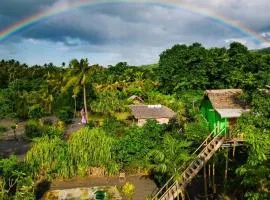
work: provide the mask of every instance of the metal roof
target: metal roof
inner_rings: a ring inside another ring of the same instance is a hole
[[[233,118],[240,117],[242,113],[248,112],[250,110],[248,109],[216,109],[216,111],[220,114],[222,118]]]

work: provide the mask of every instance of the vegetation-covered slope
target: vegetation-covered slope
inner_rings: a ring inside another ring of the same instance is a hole
[[[42,180],[51,180],[55,178],[67,178],[77,176],[87,176],[90,167],[98,167],[103,169],[107,175],[116,174],[122,170],[132,173],[137,172],[143,172],[151,175],[159,185],[163,184],[175,171],[179,167],[188,163],[191,158],[191,152],[195,150],[208,134],[208,125],[199,112],[200,101],[203,97],[203,90],[208,89],[241,88],[246,92],[243,98],[250,102],[251,112],[238,120],[238,125],[234,131],[245,133],[246,147],[239,150],[241,156],[230,162],[228,182],[222,182],[225,186],[221,193],[225,195],[232,194],[239,199],[268,199],[270,187],[269,158],[270,127],[269,92],[263,90],[266,85],[270,85],[270,55],[249,50],[244,46],[238,43],[232,43],[229,49],[221,48],[215,48],[207,49],[199,44],[188,45],[176,45],[162,53],[158,64],[147,66],[130,66],[123,61],[113,66],[105,67],[90,64],[87,59],[71,61],[68,67],[55,66],[51,63],[43,66],[28,66],[13,60],[0,62],[0,117],[10,117],[19,120],[28,120],[26,127],[26,137],[33,142],[33,146],[27,154],[25,162],[18,162],[15,157],[0,160],[0,199],[34,199],[37,183]],[[171,120],[168,125],[160,125],[151,120],[142,127],[137,127],[130,116],[128,106],[132,103],[129,98],[132,95],[138,95],[143,99],[145,104],[163,104],[174,110],[177,114],[176,118]],[[88,109],[89,122],[86,128],[74,133],[69,139],[65,140],[63,123],[68,124],[78,113],[83,107]],[[221,177],[224,170],[225,151],[221,151],[214,161],[218,170],[217,175]],[[49,122],[39,124],[40,117],[55,115],[62,121],[54,126]]]

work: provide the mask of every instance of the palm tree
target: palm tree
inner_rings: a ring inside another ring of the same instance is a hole
[[[86,122],[88,122],[87,99],[86,101],[86,80],[88,75],[91,68],[89,65],[88,60],[89,59],[81,59],[79,62],[77,59],[73,59],[70,63],[69,65],[71,69],[69,70],[67,78],[68,78],[65,89],[70,87],[73,86],[73,91],[74,95],[77,95],[82,86],[83,90],[84,108],[86,116]]]

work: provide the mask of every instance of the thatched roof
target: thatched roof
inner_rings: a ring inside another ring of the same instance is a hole
[[[175,114],[171,109],[165,106],[161,105],[132,105],[130,106],[133,116],[137,119],[150,119],[167,118],[172,118]]]
[[[140,97],[136,95],[133,95],[129,97],[128,100],[139,100],[137,101],[143,102],[143,99]]]
[[[237,117],[242,116],[240,115],[244,112],[250,111],[247,108],[247,104],[242,100],[240,98],[243,93],[244,92],[240,89],[223,89],[219,90],[206,90],[206,94],[215,110],[222,116],[220,117]]]

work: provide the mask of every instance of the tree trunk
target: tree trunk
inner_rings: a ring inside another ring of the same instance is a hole
[[[226,156],[225,160],[226,158],[225,167],[225,172],[224,177],[225,183],[227,181],[228,169],[228,147],[226,150],[226,154],[225,158]],[[225,184],[224,183],[224,185],[225,185]]]
[[[49,107],[48,105],[49,109],[48,107],[49,113],[50,115],[52,112],[52,104],[53,103],[49,102]]]
[[[84,102],[85,115],[86,119],[86,123],[88,123],[88,114],[87,107],[86,94],[86,90],[85,85],[84,83],[83,88]]]

